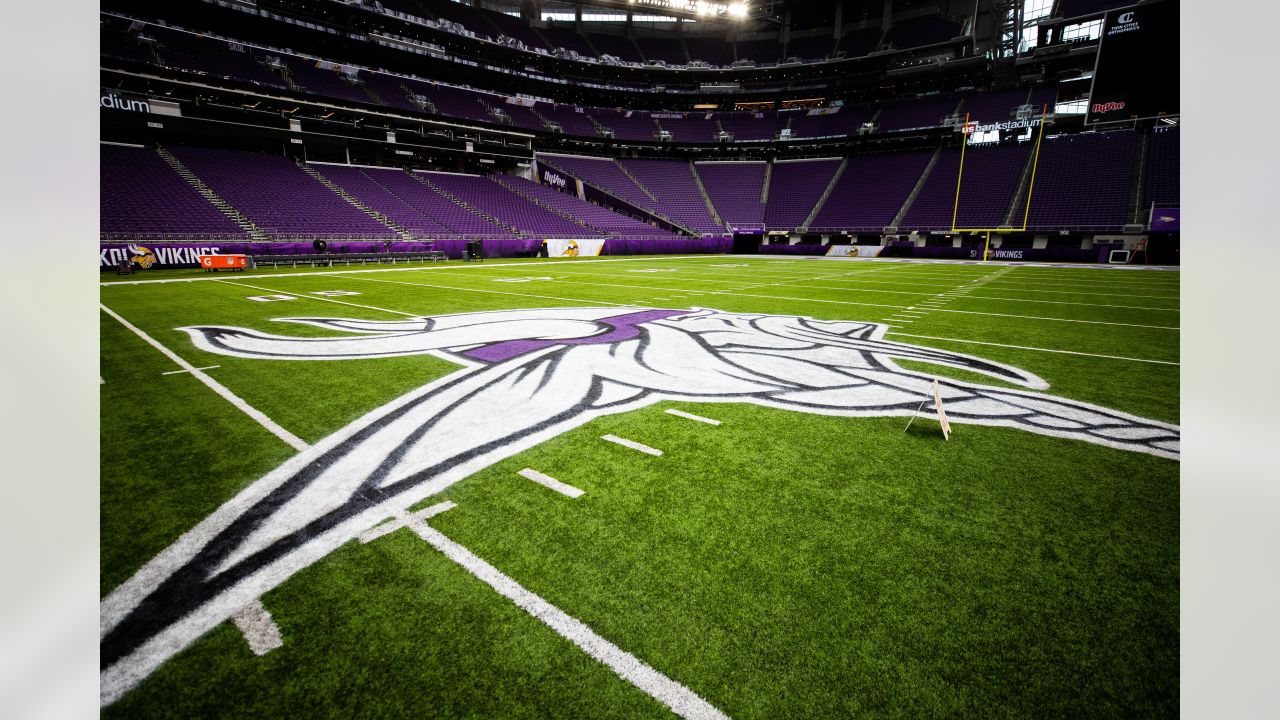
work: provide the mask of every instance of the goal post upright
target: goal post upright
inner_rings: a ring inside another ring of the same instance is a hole
[[[1045,118],[1047,114],[1047,103],[1042,106],[1042,115],[1033,158],[1033,164],[1024,211],[1024,219],[1022,225],[1021,231],[1025,231],[1029,217],[1029,212],[1036,173],[1038,166],[1038,160],[1045,123]]]
[[[992,228],[960,228],[956,227],[962,182],[965,150],[968,143],[968,122],[969,114],[966,112],[960,163],[957,178],[955,201],[953,208],[953,217],[951,232],[956,233],[968,232],[985,234],[985,242],[982,260],[986,261],[989,255],[990,245],[990,236],[992,232],[1025,232],[1029,219],[1029,213],[1034,183],[1038,167],[1038,161],[1047,113],[1047,104],[1043,104],[1042,111],[1032,161],[1032,169],[1028,185],[1028,193],[1024,209],[1023,224],[1017,228],[1009,226]]]
[[[969,131],[969,113],[966,112],[965,119],[962,131],[962,147],[958,172],[957,177],[957,184],[953,212],[952,227],[954,231],[958,214],[958,208],[960,197],[961,179],[962,181],[965,150],[968,143]]]

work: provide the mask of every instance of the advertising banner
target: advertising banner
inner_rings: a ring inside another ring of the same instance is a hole
[[[549,239],[545,241],[549,257],[600,256],[605,240],[601,238],[592,238],[590,239]]]
[[[875,257],[879,255],[883,247],[879,245],[830,245],[826,255],[829,257]]]
[[[1151,232],[1178,232],[1180,225],[1180,208],[1163,208],[1153,210],[1150,217],[1149,228]]]

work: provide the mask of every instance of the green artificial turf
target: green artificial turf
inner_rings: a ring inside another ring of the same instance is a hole
[[[923,717],[1164,717],[1178,709],[1178,462],[1012,429],[955,424],[948,442],[933,419],[842,418],[730,403],[664,403],[596,420],[484,469],[415,506],[457,502],[429,524],[610,641],[736,718]],[[207,276],[199,271],[153,272],[125,280],[199,279],[195,282],[124,284],[104,275],[102,304],[205,372],[292,433],[313,444],[361,415],[458,367],[434,356],[305,362],[240,359],[198,351],[180,327],[208,323],[305,337],[332,333],[274,317],[340,317],[382,320],[493,309],[629,305],[797,315],[888,323],[888,339],[970,354],[1020,367],[1049,381],[1049,393],[1168,422],[1178,423],[1178,273],[956,264],[779,260],[723,257],[455,263],[383,272],[322,268]],[[257,658],[231,623],[222,623],[102,712],[107,717],[314,717],[661,718],[672,713],[402,528],[365,546],[351,541],[262,597],[285,638],[283,647]],[[185,372],[126,328],[102,314],[102,591],[104,595],[224,502],[296,452]],[[586,492],[572,500],[515,474],[527,466]],[[907,370],[1006,387],[994,378],[903,360]],[[607,432],[661,449],[656,458],[599,439]],[[669,415],[669,407],[720,420],[716,427]],[[246,296],[291,293],[299,300],[259,304]],[[360,292],[328,302],[310,294],[324,289]]]

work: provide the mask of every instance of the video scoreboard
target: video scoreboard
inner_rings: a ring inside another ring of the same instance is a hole
[[[1085,123],[1090,124],[1179,114],[1179,0],[1159,0],[1110,11],[1105,15]]]

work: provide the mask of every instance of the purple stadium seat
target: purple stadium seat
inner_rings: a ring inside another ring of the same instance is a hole
[[[951,229],[954,214],[957,228],[992,228],[1002,225],[1032,148],[1033,142],[1023,143],[990,147],[974,146],[965,149],[963,175],[960,179],[961,189],[958,212],[956,208],[956,189],[960,168],[961,150],[956,147],[944,151],[899,227],[907,229],[932,230]],[[1021,225],[1020,217],[1014,226]]]
[[[651,199],[612,159],[591,157],[540,154],[536,157],[539,163],[544,163],[557,168],[623,200],[643,209],[654,210],[659,203]]]
[[[100,231],[124,239],[158,239],[177,234],[226,236],[244,240],[249,237],[233,220],[223,214],[172,168],[152,149],[107,145],[100,145]]]
[[[1071,229],[1120,230],[1126,222],[1131,193],[1132,173],[1136,148],[1136,133],[1130,129],[1102,134],[1090,133],[1044,139],[1042,144],[1032,196],[1028,227],[1045,230]]]
[[[278,238],[325,236],[394,239],[398,237],[392,229],[365,214],[305,172],[286,157],[257,153],[175,146],[169,149],[185,166],[220,196],[266,232]]]
[[[745,162],[700,162],[695,164],[695,168],[721,219],[730,226],[741,228],[763,228],[765,208],[761,201],[766,163],[758,161]]]
[[[577,197],[536,182],[516,176],[500,176],[495,179],[520,194],[561,213],[581,220],[584,224],[608,236],[623,237],[677,238],[681,236],[651,225],[646,222],[582,200]]]
[[[884,153],[850,158],[844,172],[811,226],[811,230],[854,230],[877,231],[889,225],[916,184],[932,155],[928,150],[894,153]]]
[[[792,230],[801,226],[826,188],[841,161],[837,158],[815,160],[775,161],[771,172],[768,200],[764,215],[766,228]]]
[[[1157,127],[1153,129],[1148,150],[1146,186],[1146,204],[1178,205],[1180,201],[1180,185],[1179,181],[1180,153],[1179,131],[1176,127]]]
[[[419,237],[452,237],[453,231],[441,224],[413,203],[419,196],[430,193],[430,189],[415,181],[402,171],[391,169],[325,164],[311,164],[312,168],[372,209],[381,213]],[[414,185],[402,185],[413,191],[403,198],[392,190],[398,178],[409,179]]]
[[[695,182],[690,164],[682,161],[632,159],[621,159],[620,163],[625,167],[659,199],[659,212],[701,233],[722,234],[725,230],[711,215]]]

